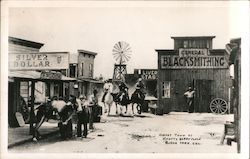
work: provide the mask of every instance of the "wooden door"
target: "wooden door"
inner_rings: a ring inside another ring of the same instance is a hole
[[[195,92],[194,109],[195,112],[210,112],[209,105],[211,101],[211,85],[212,81],[210,80],[195,80],[194,83]]]

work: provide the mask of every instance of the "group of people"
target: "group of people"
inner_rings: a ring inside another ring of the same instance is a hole
[[[84,137],[86,138],[88,134],[88,129],[87,125],[89,122],[89,128],[90,130],[94,130],[94,117],[95,117],[102,114],[100,107],[98,105],[97,90],[95,89],[94,88],[92,96],[91,94],[88,99],[87,99],[85,95],[80,95],[78,99],[76,96],[70,95],[69,99],[68,100],[64,99],[61,97],[53,97],[52,100],[48,99],[47,102],[42,105],[38,108],[37,107],[38,111],[36,116],[37,120],[37,123],[42,123],[36,125],[41,125],[44,120],[54,118],[52,117],[57,117],[57,119],[59,119],[58,127],[59,125],[60,132],[62,139],[65,139],[73,137],[74,128],[75,128],[73,125],[77,124],[76,125],[76,135],[78,137]],[[84,127],[82,130],[82,126]]]
[[[104,93],[103,97],[102,98],[102,102],[104,102],[106,94],[109,92],[112,93],[113,91],[113,87],[112,80],[110,79],[106,81],[105,82],[105,83],[103,87]],[[144,94],[144,88],[145,88],[141,78],[139,78],[135,86],[135,89],[136,93]],[[117,87],[119,87],[119,91],[118,96],[119,97],[123,94],[129,95],[128,94],[128,89],[127,85],[123,82],[120,82],[119,86]]]

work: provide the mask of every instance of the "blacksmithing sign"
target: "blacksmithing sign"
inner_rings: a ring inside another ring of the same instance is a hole
[[[217,68],[228,68],[228,59],[224,56],[178,56],[162,55],[161,58],[161,69],[197,69]]]
[[[36,53],[21,53],[9,54],[9,69],[14,70],[38,70],[57,69],[68,69],[69,65],[69,54],[66,52],[38,52]]]
[[[157,70],[147,69],[144,70],[143,68],[141,71],[141,78],[145,80],[153,80],[157,79],[158,71]]]

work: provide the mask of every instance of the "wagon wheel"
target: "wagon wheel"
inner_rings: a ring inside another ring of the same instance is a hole
[[[220,114],[224,114],[227,110],[228,108],[227,103],[224,99],[218,98],[216,98],[212,100],[210,104],[210,109],[212,113]]]

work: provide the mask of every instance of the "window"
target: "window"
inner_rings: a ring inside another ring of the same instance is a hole
[[[170,98],[170,81],[166,81],[162,83],[162,97],[165,98]]]
[[[84,63],[82,63],[81,66],[81,74],[83,77],[84,73]]]
[[[93,77],[93,64],[89,64],[89,77]]]
[[[183,43],[183,47],[186,48],[188,48],[188,41],[186,39]]]
[[[76,77],[76,65],[70,64],[69,75],[71,77]]]

